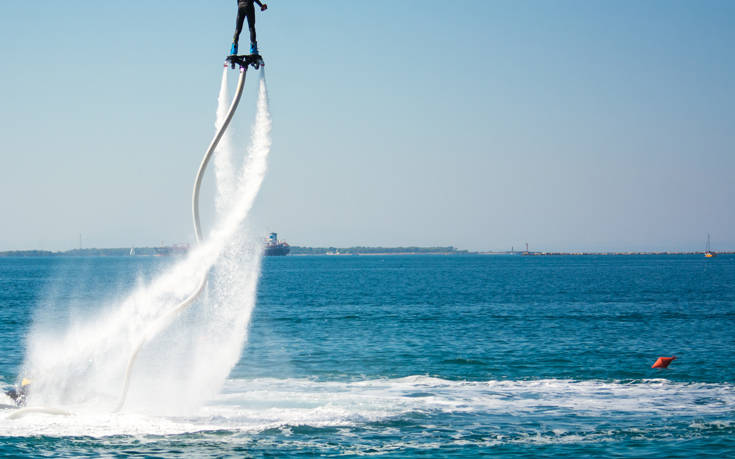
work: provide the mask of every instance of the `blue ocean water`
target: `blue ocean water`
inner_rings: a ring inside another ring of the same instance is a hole
[[[349,455],[381,455],[395,457],[474,457],[482,455],[550,456],[587,455],[642,457],[734,456],[735,447],[735,257],[723,255],[711,260],[698,255],[636,256],[467,256],[366,256],[265,258],[247,343],[221,394],[195,413],[176,417],[134,413],[55,416],[40,414],[16,420],[6,418],[14,409],[0,409],[0,455],[103,455],[285,457]],[[64,315],[66,310],[92,311],[103,299],[117,298],[173,261],[159,258],[127,257],[123,258],[0,258],[0,376],[5,387],[14,383],[22,367],[26,337],[39,309]],[[650,368],[658,356],[678,356],[667,371]]]

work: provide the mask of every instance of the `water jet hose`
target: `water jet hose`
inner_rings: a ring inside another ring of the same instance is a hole
[[[228,127],[240,101],[243,91],[247,69],[247,66],[241,66],[239,79],[236,92],[225,119],[209,146],[199,167],[195,182],[192,199],[192,207],[196,244],[202,243],[202,235],[199,214],[199,195],[202,179],[212,155],[217,146]],[[123,386],[119,400],[114,412],[119,412],[125,404],[130,383],[132,368],[141,349],[152,336],[144,336],[134,350],[130,358],[126,369]],[[207,282],[208,269],[204,274],[196,290],[161,319],[159,321],[171,319],[195,301],[204,289]],[[6,418],[11,419],[18,419],[32,413],[39,413],[57,415],[70,415],[71,413],[61,409],[45,407],[25,407],[17,410]]]
[[[232,101],[225,119],[212,140],[202,160],[197,173],[192,196],[192,210],[196,243],[200,244],[203,238],[201,228],[199,212],[199,196],[202,179],[212,155],[228,127],[239,104],[243,91],[247,70],[247,66],[241,66],[236,93]],[[118,404],[114,411],[119,412],[125,404],[130,383],[132,368],[141,349],[151,337],[144,335],[134,350],[129,360],[125,373],[123,386]],[[208,269],[195,291],[168,313],[159,321],[171,319],[194,302],[205,288],[207,281]]]

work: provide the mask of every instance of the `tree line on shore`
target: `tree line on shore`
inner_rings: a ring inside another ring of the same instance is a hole
[[[45,257],[68,256],[128,256],[132,255],[141,256],[168,255],[172,248],[168,247],[136,247],[131,252],[131,248],[95,248],[75,249],[63,251],[30,250],[0,251],[0,257]],[[300,255],[352,254],[404,253],[426,254],[437,253],[468,253],[464,250],[459,250],[452,246],[442,247],[372,247],[360,246],[344,248],[330,247],[318,247],[290,246],[290,253]],[[181,247],[176,246],[175,253],[182,253]]]

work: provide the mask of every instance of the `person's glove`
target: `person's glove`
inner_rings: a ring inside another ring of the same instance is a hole
[[[261,7],[261,11],[265,11],[267,8],[267,4],[262,4]]]

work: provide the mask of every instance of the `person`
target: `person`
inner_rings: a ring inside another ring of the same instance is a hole
[[[247,16],[250,38],[250,54],[258,54],[255,25],[255,16],[254,3],[257,3],[262,11],[267,10],[267,5],[258,0],[237,0],[238,8],[238,12],[236,22],[236,27],[230,55],[236,55],[238,51],[239,37],[242,30],[244,20]]]
[[[6,394],[15,402],[17,406],[21,407],[25,405],[26,400],[31,381],[26,378],[22,378],[22,381],[19,387],[15,387],[8,390],[6,390]]]

